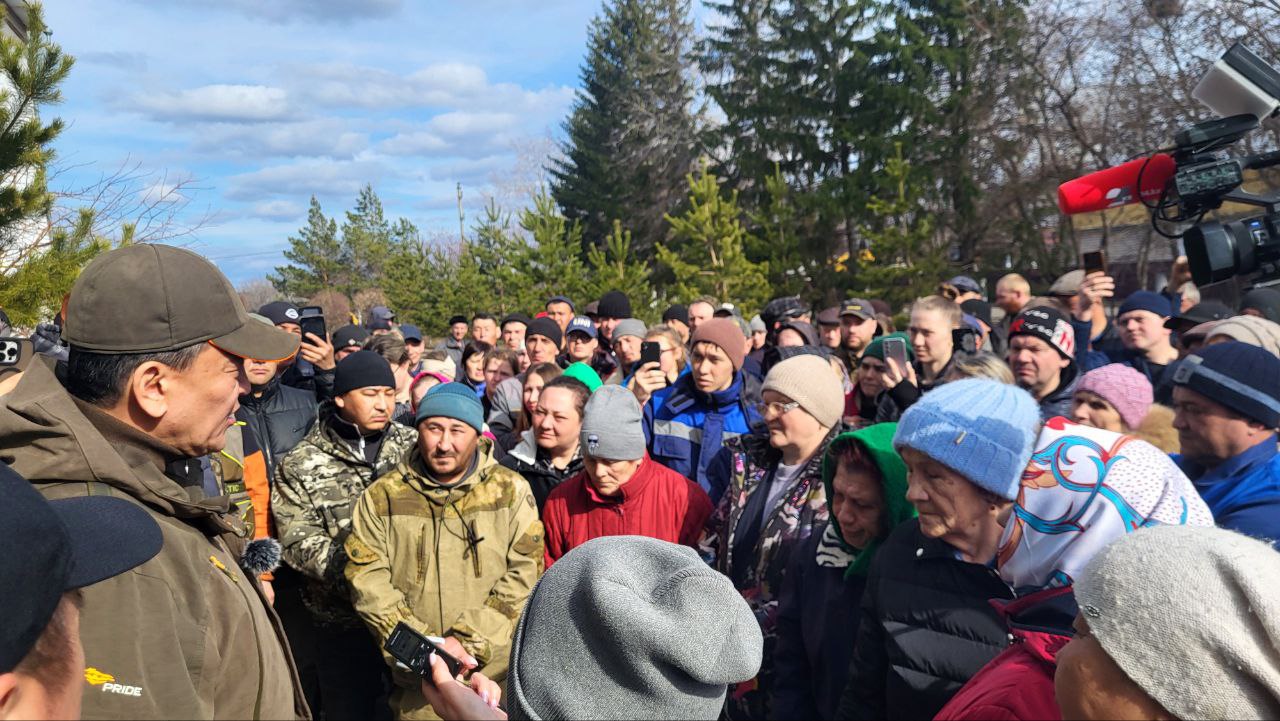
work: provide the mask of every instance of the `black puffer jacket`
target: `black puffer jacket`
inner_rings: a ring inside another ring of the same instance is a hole
[[[583,471],[583,463],[581,457],[575,457],[564,470],[556,469],[538,457],[538,451],[533,434],[533,430],[523,432],[518,444],[504,457],[500,460],[500,465],[515,471],[525,478],[533,492],[540,518],[545,503],[552,490],[565,480]]]
[[[862,613],[848,683],[838,709],[836,719],[932,719],[959,689],[1006,646],[1009,640],[1004,623],[988,602],[992,598],[1012,599],[1012,592],[990,567],[959,560],[953,548],[943,542],[922,536],[915,518],[898,526],[883,544],[871,566],[862,602]]]
[[[297,445],[308,433],[316,420],[318,405],[312,392],[283,384],[279,375],[266,386],[260,398],[251,393],[240,397],[240,408],[236,414],[238,420],[245,422],[254,435],[263,451],[269,478],[273,476],[276,463]]]

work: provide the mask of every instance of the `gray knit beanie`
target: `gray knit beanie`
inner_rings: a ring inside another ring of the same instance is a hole
[[[772,390],[795,401],[824,427],[833,428],[840,420],[846,403],[841,380],[825,358],[817,355],[806,354],[794,356],[778,363],[770,369],[762,387],[762,392]]]
[[[647,331],[647,327],[642,320],[633,318],[627,318],[619,322],[614,329],[610,340],[616,340],[623,337],[631,336],[644,339]]]
[[[1075,582],[1074,591],[1082,615],[1102,648],[1138,686],[1178,719],[1229,719],[1280,718],[1280,594],[1280,554],[1269,545],[1223,529],[1171,525],[1146,528],[1124,536],[1099,552]]]
[[[593,392],[585,406],[580,434],[582,454],[594,458],[613,460],[636,460],[644,457],[647,445],[642,425],[642,412],[638,402],[631,391],[621,385],[605,385]]]
[[[746,603],[727,578],[707,566],[691,548],[646,537],[618,536],[593,539],[572,550],[548,569],[531,594],[513,637],[507,683],[509,715],[514,719],[716,719],[720,714],[728,686],[754,678],[761,664],[763,641],[759,625]]]

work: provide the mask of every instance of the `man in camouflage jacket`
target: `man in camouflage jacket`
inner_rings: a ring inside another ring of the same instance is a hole
[[[350,590],[342,574],[347,561],[343,544],[351,530],[352,507],[375,478],[395,468],[417,439],[416,430],[391,422],[395,401],[395,379],[387,362],[373,352],[361,351],[339,361],[335,376],[336,399],[322,408],[320,421],[278,464],[272,492],[272,507],[286,563],[305,577],[302,598],[314,621],[315,662],[319,680],[319,708],[327,718],[368,718],[385,716],[385,671],[378,651],[351,605]]]
[[[361,498],[352,515],[352,531],[346,543],[349,560],[345,573],[351,584],[355,608],[381,644],[400,621],[427,635],[444,637],[444,650],[457,658],[473,662],[476,669],[499,682],[505,678],[515,624],[541,572],[544,549],[543,531],[531,489],[524,477],[494,461],[492,441],[480,437],[484,412],[473,391],[459,382],[432,388],[420,404],[416,418],[420,441],[398,468],[378,479]],[[421,692],[421,679],[395,671],[398,690],[392,702],[400,719],[438,719]]]

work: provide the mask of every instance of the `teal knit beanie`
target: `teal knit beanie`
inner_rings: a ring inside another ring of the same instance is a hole
[[[454,419],[470,425],[479,433],[483,432],[484,423],[483,408],[473,389],[461,383],[454,382],[438,385],[430,389],[420,403],[415,420],[415,424],[421,424],[426,418],[439,417]]]
[[[927,393],[903,414],[893,441],[896,449],[911,448],[928,456],[960,474],[979,487],[1007,500],[1016,499],[1022,474],[1030,459],[1040,422],[1038,405],[1028,393],[1018,387],[986,379],[966,379],[944,384]]]

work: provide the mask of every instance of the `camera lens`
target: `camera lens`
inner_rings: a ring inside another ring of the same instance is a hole
[[[1237,267],[1237,251],[1236,234],[1229,232],[1220,222],[1212,221],[1198,224],[1186,231],[1183,237],[1186,253],[1194,281],[1198,287],[1228,279],[1240,272],[1248,272]]]

